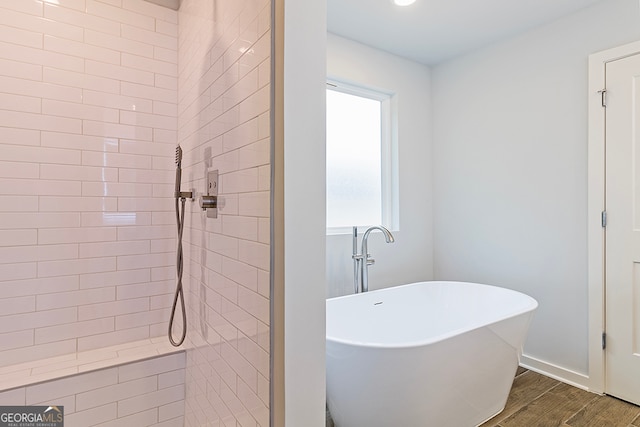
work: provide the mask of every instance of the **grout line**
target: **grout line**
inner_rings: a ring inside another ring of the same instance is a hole
[[[556,383],[544,391],[539,395],[535,397],[529,402],[526,404],[532,403],[551,391],[559,386],[559,385],[563,383],[557,380],[554,380]],[[542,375],[532,371],[527,371],[539,375],[543,376]]]
[[[568,425],[568,422],[572,420],[575,416],[583,410],[589,405],[593,403],[593,402],[601,397],[602,396],[596,395],[594,394],[593,398],[590,400],[578,410],[572,414],[565,420],[563,422],[562,426]]]

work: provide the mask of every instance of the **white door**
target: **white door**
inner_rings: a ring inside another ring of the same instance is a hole
[[[605,393],[640,405],[640,54],[607,63],[606,68],[606,169],[606,210],[607,214],[606,237],[605,309],[606,317],[606,373]]]

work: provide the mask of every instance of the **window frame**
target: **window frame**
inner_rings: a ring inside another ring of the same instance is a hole
[[[344,81],[330,77],[327,81],[326,91],[331,90],[365,98],[376,100],[380,102],[380,119],[381,191],[381,224],[353,224],[358,226],[358,231],[362,231],[372,225],[382,225],[394,232],[399,230],[398,187],[397,148],[397,116],[395,107],[397,103],[396,96],[393,92]],[[326,235],[352,234],[352,226],[326,227]]]

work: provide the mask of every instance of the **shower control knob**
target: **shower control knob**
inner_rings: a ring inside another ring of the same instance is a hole
[[[200,197],[200,206],[206,213],[208,218],[217,218],[217,207],[218,185],[219,171],[217,170],[207,171],[207,194]]]
[[[200,206],[203,210],[212,209],[216,209],[217,207],[217,196],[201,196],[200,201]]]

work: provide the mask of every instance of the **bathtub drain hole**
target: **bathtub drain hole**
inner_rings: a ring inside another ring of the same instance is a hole
[[[375,305],[379,305],[383,303],[382,301],[381,302],[377,302],[373,304]]]

